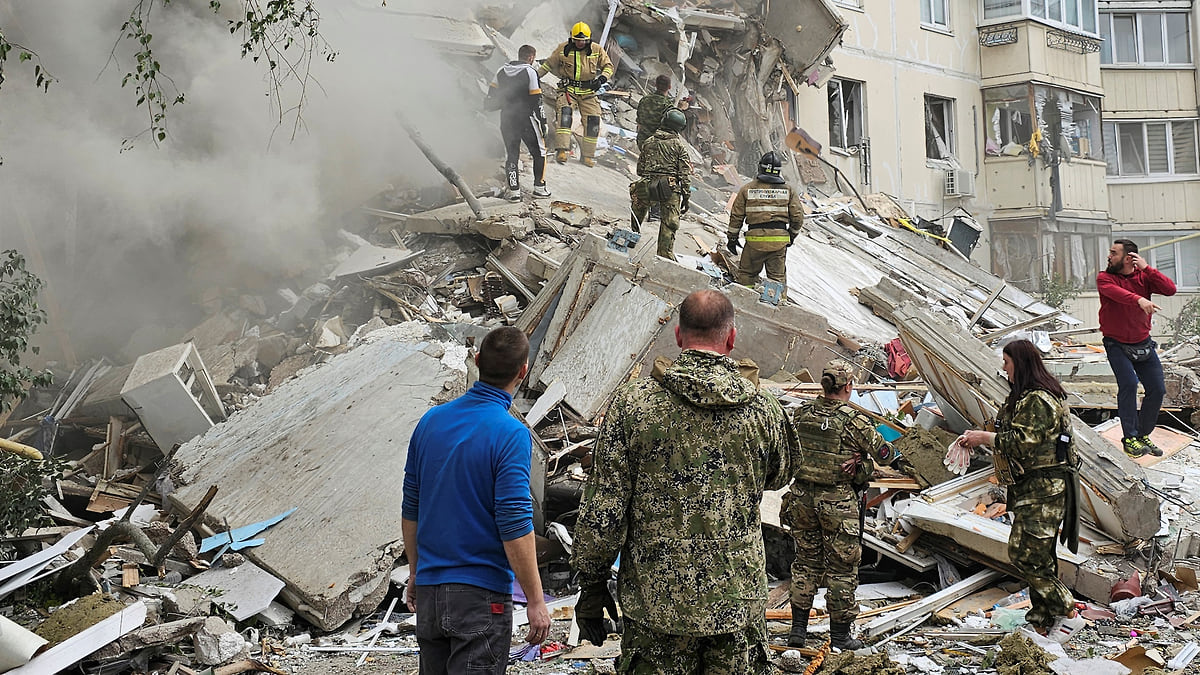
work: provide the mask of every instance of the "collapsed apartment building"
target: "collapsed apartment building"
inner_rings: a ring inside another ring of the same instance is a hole
[[[53,639],[0,623],[0,650],[17,673],[49,672],[85,660],[86,673],[169,667],[171,672],[282,672],[296,653],[413,654],[412,616],[394,609],[407,574],[399,528],[400,494],[408,438],[424,411],[465,391],[472,377],[469,346],[497,324],[517,325],[531,337],[531,368],[513,410],[533,430],[535,526],[551,607],[570,618],[570,535],[600,422],[615,388],[677,353],[673,333],[678,303],[694,289],[721,287],[735,304],[740,338],[733,356],[756,361],[763,386],[790,406],[819,393],[811,375],[836,354],[860,366],[864,375],[854,403],[873,416],[914,466],[913,476],[881,469],[870,486],[864,543],[889,582],[863,585],[860,631],[907,667],[977,667],[987,650],[969,645],[935,663],[927,654],[930,639],[952,645],[1012,632],[983,618],[979,610],[1020,605],[997,587],[1012,571],[1006,552],[1009,522],[986,455],[977,456],[961,478],[946,471],[941,458],[956,433],[990,420],[1007,394],[995,349],[1006,338],[1025,335],[1038,343],[1071,395],[1085,491],[1080,553],[1059,549],[1059,573],[1096,622],[1096,649],[1130,667],[1190,661],[1183,646],[1200,626],[1195,580],[1200,531],[1192,506],[1200,488],[1189,421],[1200,391],[1196,346],[1182,343],[1163,355],[1168,381],[1166,413],[1179,423],[1153,436],[1168,455],[1131,461],[1114,443],[1115,385],[1101,354],[1071,340],[1086,336],[1090,321],[1047,305],[970,261],[981,228],[961,211],[945,226],[924,221],[884,194],[840,194],[838,178],[814,158],[795,153],[785,169],[791,182],[806,185],[804,231],[789,250],[787,297],[730,283],[735,262],[724,250],[725,206],[764,148],[784,147],[792,129],[788,98],[823,79],[845,23],[826,0],[764,3],[758,12],[730,1],[671,7],[615,1],[598,14],[619,75],[607,95],[599,167],[553,166],[554,199],[501,202],[497,176],[455,176],[459,188],[404,185],[345,216],[328,259],[313,269],[304,287],[242,290],[218,299],[211,316],[170,344],[126,364],[83,363],[52,389],[36,391],[3,421],[4,437],[71,462],[45,503],[55,526],[15,533],[4,541],[24,554],[0,571],[0,603],[29,591],[44,577],[108,589],[120,602],[88,603],[69,633]],[[654,256],[655,222],[629,233],[627,190],[635,159],[633,111],[648,81],[667,72],[688,92],[688,141],[696,172],[695,208],[677,234],[678,263]],[[573,19],[547,1],[510,26],[503,17],[419,17],[420,37],[456,61],[480,97],[492,70],[527,42],[548,53]],[[768,619],[784,618],[791,539],[778,520],[780,492],[763,498],[762,518],[773,582]],[[547,650],[546,657],[593,661],[597,673],[613,649]],[[1111,616],[1108,607],[1128,595],[1145,599],[1131,616]],[[897,579],[936,580],[925,594]],[[1130,626],[1145,634],[1140,645],[1127,644]],[[887,354],[905,354],[909,369]]]

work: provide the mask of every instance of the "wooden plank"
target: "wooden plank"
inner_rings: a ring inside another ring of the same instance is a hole
[[[140,570],[138,563],[127,562],[122,565],[122,587],[129,588],[136,586],[140,583]]]
[[[999,296],[1006,286],[1007,282],[1002,280],[1000,283],[970,319],[967,327],[969,331],[982,317]]]
[[[906,553],[919,538],[924,534],[924,530],[914,526],[911,533],[909,534],[896,545],[897,552]]]
[[[1064,313],[1060,310],[1055,310],[1009,326],[1003,329],[984,334],[980,339],[986,342],[991,342],[997,339],[1022,329],[1032,327],[1049,321]]]

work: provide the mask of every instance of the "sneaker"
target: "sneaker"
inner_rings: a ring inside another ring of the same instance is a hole
[[[1086,620],[1077,615],[1071,618],[1062,617],[1058,618],[1052,626],[1047,630],[1046,637],[1060,644],[1064,644],[1080,630],[1086,625]]]
[[[1145,447],[1145,451],[1152,456],[1159,457],[1163,456],[1163,450],[1154,444],[1146,434],[1137,438]]]
[[[545,184],[542,185],[534,185],[532,192],[534,197],[547,197],[551,196],[551,193]]]
[[[564,164],[568,161],[569,157],[569,150],[559,150],[556,152],[555,159],[557,163]]]
[[[521,200],[521,193],[519,189],[507,189],[502,196],[505,200],[516,202]]]
[[[1122,440],[1123,449],[1126,455],[1132,458],[1139,458],[1145,455],[1147,450],[1146,447],[1138,437],[1129,437]]]
[[[594,167],[596,162],[594,158],[590,157],[584,157],[580,160],[585,166],[590,167]]]

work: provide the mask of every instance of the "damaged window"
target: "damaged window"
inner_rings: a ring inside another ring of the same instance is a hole
[[[1179,288],[1193,288],[1200,287],[1200,239],[1186,240],[1149,249],[1150,245],[1163,243],[1192,232],[1188,231],[1171,231],[1121,231],[1119,235],[1139,243],[1144,251],[1143,256],[1149,264],[1176,282]]]
[[[949,25],[948,8],[948,0],[919,0],[921,13],[921,22],[923,25],[932,26],[944,29],[948,29]]]
[[[844,79],[834,78],[828,83],[829,110],[830,146],[845,150],[859,145],[863,134],[863,122],[862,83]]]
[[[1110,122],[1104,124],[1105,145],[1109,148],[1107,174],[1113,176],[1151,176],[1194,175],[1200,172],[1197,161],[1196,120],[1176,121]]]
[[[953,100],[927,95],[924,98],[925,119],[926,151],[927,158],[938,160],[951,158],[954,151],[953,124]]]
[[[1035,118],[1031,110],[1029,86],[1019,86],[988,89],[983,92],[985,111],[988,122],[987,139],[985,145],[985,154],[993,156],[1003,155],[1014,156],[1026,152],[1035,126]]]
[[[1190,26],[1188,14],[1183,12],[1143,12],[1139,13],[1101,13],[1100,18],[1100,32],[1102,39],[1101,64],[1164,65],[1184,65],[1192,63],[1190,48]]]
[[[1100,113],[1100,100],[1096,97],[1053,87],[1022,85],[989,89],[983,92],[988,125],[986,129],[985,154],[992,156],[1016,156],[1030,154],[1030,144],[1035,130],[1040,129],[1041,135],[1039,154],[1043,152],[1068,161],[1073,158],[1102,160],[1105,156],[1105,148],[1101,134]]]

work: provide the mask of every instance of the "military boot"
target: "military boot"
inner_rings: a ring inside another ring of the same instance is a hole
[[[590,157],[584,157],[580,160],[585,166],[590,167],[594,167],[596,163],[594,158]]]
[[[788,639],[788,646],[797,648],[804,647],[807,639],[807,627],[809,619],[809,610],[802,609],[793,604],[791,607],[792,618],[791,629]]]
[[[557,163],[564,164],[568,161],[569,157],[569,150],[561,149],[556,151],[555,159]]]
[[[851,622],[831,622],[830,627],[830,645],[843,651],[854,651],[865,648],[865,644],[851,635]]]

